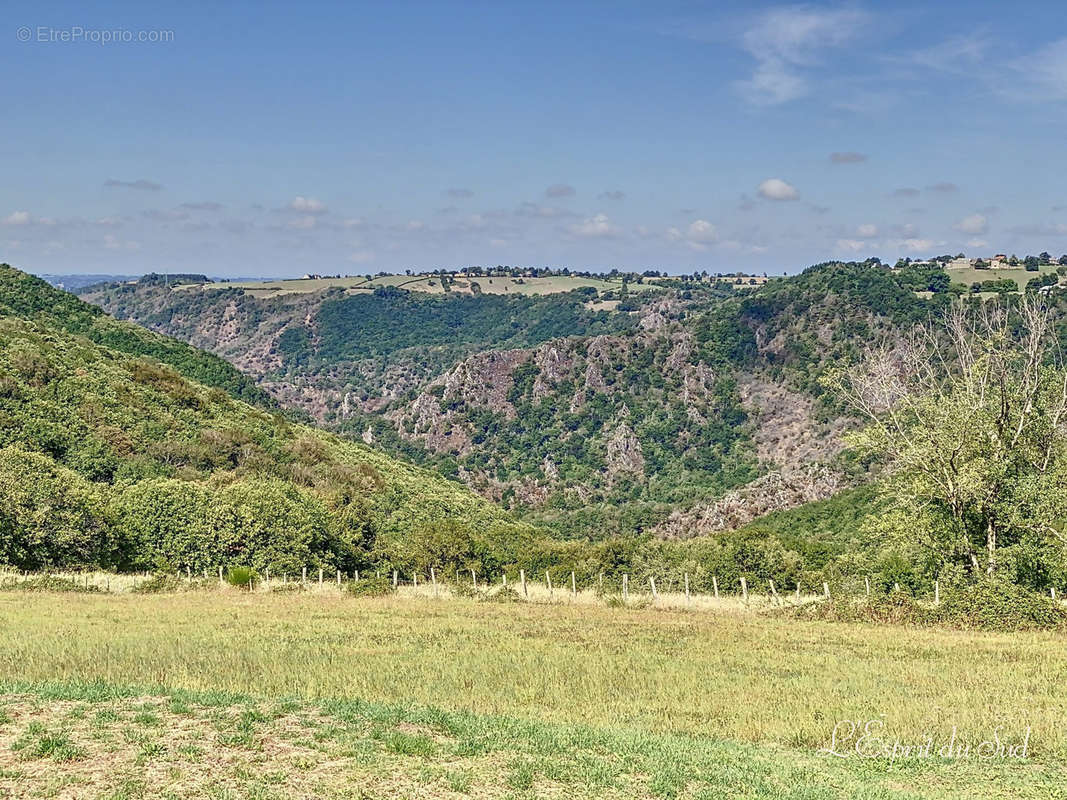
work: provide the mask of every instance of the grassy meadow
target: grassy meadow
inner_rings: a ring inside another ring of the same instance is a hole
[[[216,289],[241,289],[255,297],[266,298],[291,294],[304,294],[334,288],[341,288],[353,293],[371,293],[375,288],[394,287],[429,294],[444,294],[439,275],[384,275],[368,279],[364,276],[348,276],[337,278],[315,278],[260,281],[235,281],[206,284],[181,284],[174,287],[174,291],[196,291]],[[471,282],[476,282],[483,294],[547,295],[567,292],[584,287],[593,287],[601,291],[621,290],[623,280],[563,275],[538,277],[482,276],[468,276],[453,273],[449,291],[458,294],[472,294]],[[628,283],[628,291],[637,293],[661,290],[654,282]]]
[[[501,603],[407,594],[378,598],[353,598],[337,592],[247,593],[229,589],[160,595],[5,592],[0,597],[0,796],[141,796],[116,794],[122,770],[146,796],[164,796],[154,781],[174,783],[172,796],[278,797],[513,796],[708,797],[725,795],[756,798],[933,797],[1054,796],[1067,773],[1065,638],[1057,634],[986,634],[807,622],[728,607],[705,614],[669,607],[621,608],[582,602]],[[1029,726],[1028,759],[860,759],[820,754],[841,720],[882,720],[885,737],[915,744],[930,734],[939,746],[956,726],[958,740],[976,744],[994,737],[1016,744]],[[121,766],[100,775],[98,752]],[[55,793],[57,779],[85,792]]]

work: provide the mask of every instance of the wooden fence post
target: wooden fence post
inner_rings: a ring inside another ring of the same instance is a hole
[[[477,587],[476,573],[474,568],[470,568],[470,572],[472,581],[472,584],[476,589]]]
[[[748,603],[748,592],[746,579],[742,576],[740,579],[740,582],[742,590],[743,599],[746,604]]]
[[[431,565],[430,570],[431,581],[433,588],[433,593],[434,597],[438,597],[438,589],[436,579],[435,570]]]
[[[577,594],[576,587],[576,583],[575,572],[571,570],[571,579],[572,597],[576,598]]]
[[[359,581],[359,571],[355,569],[354,574],[354,581],[357,582]]]
[[[337,572],[336,577],[337,586],[340,587],[342,582],[341,573],[341,572],[338,568]]]
[[[603,584],[603,572],[600,572],[598,578],[598,587],[602,592]]]
[[[322,587],[323,583],[323,570],[320,566],[319,572],[318,579],[319,586]]]
[[[800,602],[800,586],[799,581],[796,583],[795,596],[795,601],[798,605]]]
[[[780,600],[776,591],[775,586],[773,580],[769,580],[769,584],[772,595],[776,604],[781,605]]]
[[[719,597],[719,589],[717,581],[717,577],[713,575],[712,577],[713,583],[713,589],[715,598],[718,599]]]
[[[654,577],[651,576],[649,577],[652,595],[653,599],[657,599],[658,595],[657,594]]]
[[[830,592],[828,582],[823,581],[823,585],[824,591],[824,596],[826,599],[830,599]]]
[[[691,599],[690,594],[690,590],[689,577],[687,571],[684,575],[685,593],[686,598],[686,602],[689,603]]]
[[[522,587],[523,596],[528,598],[528,593],[524,569],[520,569],[520,579]]]
[[[301,577],[302,584],[306,585],[307,581],[307,569],[305,565],[302,569],[302,579]]]
[[[866,596],[870,597],[871,594],[870,581],[868,576],[865,576],[865,580]]]
[[[1050,587],[1051,599],[1056,600],[1056,590],[1054,586]]]
[[[224,581],[223,576],[223,567],[219,566],[218,570],[219,578],[219,582],[221,585]]]
[[[625,603],[628,599],[628,574],[624,574],[623,577],[622,582],[623,602]]]
[[[550,573],[546,570],[545,574],[546,578],[546,581],[550,596],[550,599],[553,595],[553,588]]]
[[[418,585],[417,580],[418,576],[416,571],[414,574],[413,572],[413,587],[417,589]]]
[[[393,588],[395,592],[398,588],[398,573],[395,569],[393,572]]]
[[[935,605],[939,605],[940,601],[940,597],[939,580],[935,580]],[[1053,596],[1054,599],[1054,593]]]

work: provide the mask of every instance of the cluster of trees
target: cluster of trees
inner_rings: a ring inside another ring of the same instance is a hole
[[[0,264],[0,314],[38,321],[62,331],[81,336],[121,353],[152,358],[172,366],[185,376],[206,385],[222,389],[231,395],[263,407],[275,407],[273,400],[249,378],[223,359],[176,340],[110,317],[97,307],[81,301],[73,295],[54,288],[44,281],[15,269],[7,264]]]
[[[1067,369],[1061,360],[1052,309],[1036,296],[1023,296],[1011,301],[974,307],[958,306],[949,311],[942,325],[919,325],[907,339],[872,348],[860,364],[833,376],[836,388],[853,408],[869,420],[869,426],[850,440],[854,448],[886,464],[885,513],[869,519],[870,528],[899,546],[911,561],[932,575],[1003,575],[1016,582],[1040,588],[1062,584],[1067,555]]]
[[[302,565],[350,569],[401,557],[408,535],[450,520],[486,536],[523,538],[529,529],[455,483],[357,444],[293,423],[275,411],[256,409],[221,390],[190,381],[172,367],[151,359],[128,355],[49,324],[32,310],[26,316],[0,315],[0,562],[26,569],[86,566],[159,569],[200,568],[236,563],[282,570]],[[0,302],[13,300],[0,291]]]

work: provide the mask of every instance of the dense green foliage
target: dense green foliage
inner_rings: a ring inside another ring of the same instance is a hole
[[[159,361],[127,355],[42,323],[40,315],[31,312],[32,322],[11,316],[0,317],[0,562],[27,569],[91,565],[117,568],[208,569],[234,564],[294,571],[306,565],[352,569],[374,561],[400,557],[410,536],[444,521],[477,530],[479,536],[499,536],[522,542],[528,531],[458,485],[363,447],[291,422],[189,380]]]
[[[273,406],[273,401],[253,381],[222,359],[181,342],[114,319],[95,306],[85,303],[73,295],[54,288],[44,281],[17,270],[6,264],[0,264],[0,315],[37,321],[65,332],[81,336],[117,352],[155,359],[171,366],[186,377],[209,386],[221,388],[234,396],[258,405]]]
[[[422,295],[395,289],[377,289],[373,295],[332,293],[322,303],[316,316],[314,357],[317,363],[331,364],[338,361],[385,355],[411,347],[461,346],[475,344],[481,349],[530,346],[557,337],[615,332],[632,328],[632,321],[626,316],[586,310],[584,304],[589,298],[582,292],[536,296],[516,295],[444,296]],[[286,343],[301,352],[300,338],[295,336]]]

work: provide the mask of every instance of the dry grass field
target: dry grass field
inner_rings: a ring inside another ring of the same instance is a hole
[[[215,289],[241,289],[254,296],[263,298],[316,292],[339,287],[351,293],[368,293],[379,287],[396,287],[427,294],[441,294],[445,291],[438,276],[428,275],[415,276],[387,275],[368,279],[362,276],[261,281],[237,281],[207,284],[181,284],[174,287],[174,291],[209,291]],[[483,294],[536,295],[563,293],[584,287],[594,287],[603,292],[622,289],[622,281],[574,276],[526,277],[470,277],[454,273],[449,291],[456,294],[473,294],[472,282],[476,282]],[[628,283],[628,291],[636,293],[661,290],[653,283]]]
[[[0,595],[0,796],[113,797],[298,797],[335,796],[891,798],[902,797],[1053,797],[1067,777],[1066,641],[1058,634],[985,634],[804,622],[723,605],[700,614],[677,607],[620,608],[592,602],[499,603],[407,591],[383,598],[355,598],[323,587],[322,591],[252,594],[228,588],[165,594],[62,594],[7,592]],[[820,752],[842,720],[879,720],[887,740],[946,742],[955,726],[958,743],[998,739],[1017,746],[1028,727],[1027,758],[839,758]]]

